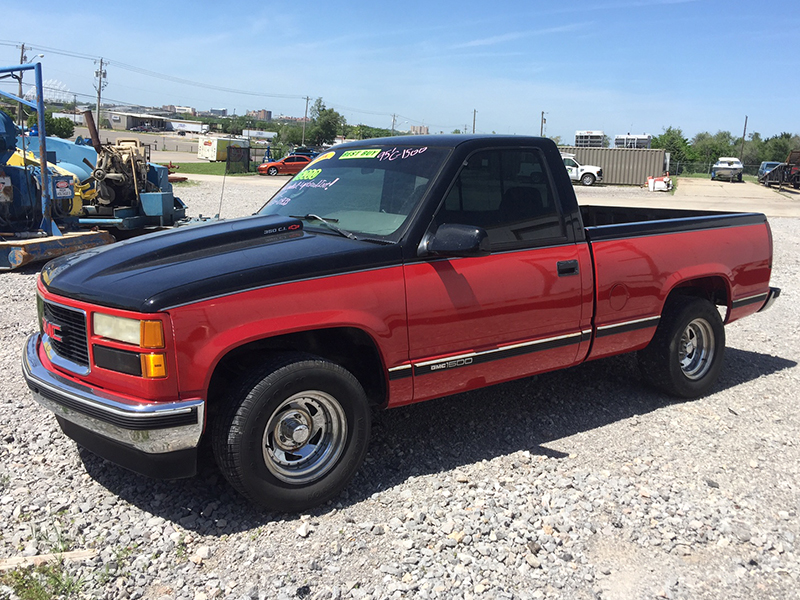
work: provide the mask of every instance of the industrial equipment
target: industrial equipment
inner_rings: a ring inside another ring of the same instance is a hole
[[[89,144],[81,138],[75,142],[45,136],[41,64],[34,64],[0,68],[0,77],[19,77],[19,73],[28,70],[35,71],[38,101],[33,103],[0,90],[0,94],[38,111],[37,135],[19,135],[12,119],[0,110],[0,270],[13,269],[29,262],[47,259],[77,250],[115,242],[109,230],[116,232],[162,228],[186,223],[186,205],[173,194],[166,167],[149,163],[149,148],[136,140],[118,140],[112,144],[102,145],[90,111],[84,114],[90,131]]]

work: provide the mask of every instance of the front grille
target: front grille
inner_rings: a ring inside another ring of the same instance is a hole
[[[84,312],[76,309],[72,309],[45,301],[44,306],[44,319],[57,328],[57,336],[60,340],[55,339],[54,335],[50,335],[51,344],[56,353],[61,357],[82,366],[89,367],[89,361],[86,316]],[[46,328],[45,333],[49,333]]]

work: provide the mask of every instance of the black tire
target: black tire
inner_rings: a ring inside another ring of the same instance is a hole
[[[737,180],[738,182],[742,182],[743,176],[740,172],[738,175],[737,173]]]
[[[356,378],[341,366],[310,355],[291,353],[274,358],[249,372],[229,394],[221,411],[212,424],[212,444],[216,461],[221,471],[234,488],[251,501],[268,509],[281,512],[298,512],[322,504],[335,497],[350,482],[363,461],[370,436],[371,412],[364,390]]]
[[[670,395],[688,399],[702,396],[708,393],[718,379],[723,363],[725,344],[725,334],[723,322],[715,306],[707,300],[693,297],[676,297],[667,302],[655,334],[649,345],[638,353],[639,364],[643,376],[648,383]]]
[[[278,175],[278,171],[277,167],[276,167],[272,166],[274,167],[269,167],[267,171],[268,175],[273,176],[274,176]]]
[[[594,184],[596,180],[596,177],[591,173],[586,173],[581,176],[581,184],[585,186],[590,186]]]

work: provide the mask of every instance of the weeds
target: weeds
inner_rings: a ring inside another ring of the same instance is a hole
[[[74,577],[66,572],[63,561],[53,561],[34,567],[17,568],[0,574],[0,584],[10,587],[21,600],[50,600],[57,597],[68,598],[77,598],[83,584],[83,579]]]

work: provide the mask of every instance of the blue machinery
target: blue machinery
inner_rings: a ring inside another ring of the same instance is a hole
[[[61,236],[60,232],[52,220],[52,206],[50,192],[49,172],[47,168],[46,137],[42,134],[39,138],[39,154],[41,158],[41,182],[42,218],[40,229],[50,235]],[[42,75],[40,62],[31,64],[0,68],[0,73],[7,73],[20,72],[34,70],[37,93],[37,101],[34,103],[4,92],[0,89],[0,95],[16,101],[37,111],[38,125],[38,132],[44,132],[44,108]],[[3,164],[14,151],[14,146],[7,143],[8,137],[4,134],[0,147],[1,156]]]
[[[46,137],[41,65],[36,63],[0,68],[0,79],[9,77],[20,78],[25,71],[34,71],[37,94],[35,103],[0,90],[0,95],[37,111],[38,135],[17,138],[17,128],[9,116],[0,111],[0,270],[9,270],[31,262],[49,259],[63,254],[114,242],[114,237],[108,232],[97,229],[136,230],[178,225],[185,221],[186,206],[173,194],[166,167],[148,163],[136,144],[101,145],[93,120],[86,118],[92,136],[91,145]],[[14,155],[19,145],[35,156],[23,152],[23,158]],[[30,149],[24,148],[28,139],[34,144]]]

